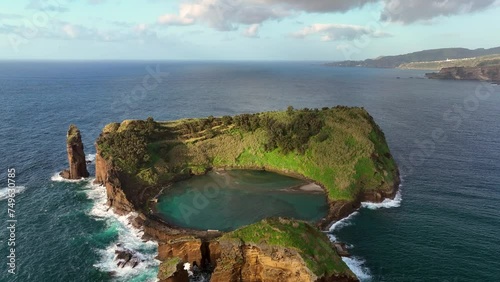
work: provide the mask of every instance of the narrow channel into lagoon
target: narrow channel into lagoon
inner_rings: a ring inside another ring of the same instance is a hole
[[[302,180],[266,171],[237,170],[210,172],[202,176],[195,176],[188,180],[177,182],[164,191],[159,197],[156,207],[158,213],[168,222],[180,227],[202,230],[212,230],[229,231],[258,221],[265,218],[280,216],[316,222],[323,218],[328,213],[328,206],[326,196],[321,188]]]

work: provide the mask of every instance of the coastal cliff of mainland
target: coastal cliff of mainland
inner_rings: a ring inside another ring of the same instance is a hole
[[[432,79],[457,80],[465,80],[486,81],[496,83],[500,83],[500,47],[486,49],[477,49],[473,50],[462,48],[446,48],[420,51],[402,55],[392,56],[384,56],[374,59],[369,59],[362,61],[344,61],[329,63],[325,66],[340,67],[357,67],[380,68],[392,68],[422,70],[436,70],[439,72],[426,73],[426,77]]]
[[[353,61],[353,60],[328,63],[325,65],[336,67],[357,67],[380,68],[424,69],[436,69],[438,70],[444,67],[451,67],[460,66],[455,63],[459,62],[463,67],[461,60],[466,60],[465,64],[476,63],[474,62],[493,59],[497,59],[500,55],[500,47],[486,49],[482,48],[477,49],[455,48],[444,48],[419,51],[406,54],[391,56],[381,56],[377,58],[360,61]]]
[[[118,214],[138,213],[134,223],[143,227],[145,236],[158,242],[158,259],[162,261],[158,274],[160,281],[188,281],[187,273],[182,267],[185,262],[191,263],[211,274],[211,281],[357,281],[356,277],[345,264],[322,230],[328,229],[331,223],[348,215],[360,207],[362,201],[380,202],[395,196],[400,182],[398,168],[390,152],[382,131],[364,108],[340,107],[296,110],[290,107],[285,111],[160,122],[152,120],[132,120],[106,125],[96,142],[96,182],[105,186],[109,205]],[[313,225],[299,220],[279,218],[269,218],[227,233],[211,230],[192,230],[175,226],[164,220],[154,212],[155,199],[161,191],[171,183],[210,171],[210,170],[244,169],[267,170],[308,180],[322,186],[329,203],[329,212],[325,218]]]
[[[466,80],[485,81],[489,82],[500,83],[500,65],[494,65],[490,66],[485,66],[463,67],[456,67],[442,68],[439,72],[435,73],[427,73],[426,76],[431,79],[457,80]]]

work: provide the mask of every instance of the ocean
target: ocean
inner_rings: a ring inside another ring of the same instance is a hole
[[[330,236],[347,243],[353,256],[345,260],[362,281],[500,281],[499,209],[500,193],[500,88],[484,82],[424,80],[424,71],[326,67],[317,62],[52,62],[0,62],[0,97],[3,105],[0,114],[0,246],[0,281],[156,281],[156,243],[141,241],[141,231],[131,228],[125,216],[118,217],[106,209],[104,188],[92,184],[92,179],[75,182],[62,181],[57,175],[67,164],[65,137],[68,126],[74,122],[81,130],[87,158],[92,161],[95,156],[94,142],[105,124],[130,119],[144,119],[150,116],[157,120],[226,115],[285,109],[290,105],[296,108],[344,105],[365,107],[384,131],[391,150],[401,169],[403,180],[397,199],[380,204],[364,203],[360,210],[332,227]],[[8,248],[7,171],[14,167],[17,190],[15,210],[16,275],[8,273]],[[117,268],[113,258],[117,242],[139,251],[145,261],[136,268]],[[92,164],[89,173],[95,174]]]

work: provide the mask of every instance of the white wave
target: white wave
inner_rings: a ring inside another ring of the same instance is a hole
[[[14,189],[14,193],[17,194],[24,192],[26,189],[26,187],[24,186],[15,186],[14,188],[10,188],[6,187],[7,188],[1,188],[0,191],[0,200],[5,200],[9,198],[9,194],[10,194],[13,192],[9,193],[9,189]]]
[[[96,157],[96,154],[87,154],[86,157],[86,161],[90,162],[94,162]]]
[[[342,259],[353,273],[354,273],[361,282],[366,281],[371,281],[371,277],[370,270],[366,267],[364,265],[365,261],[361,259],[354,257],[342,257]]]
[[[60,177],[59,171],[51,176],[51,181],[58,182],[65,182],[74,183],[81,182],[86,180],[85,178],[77,179],[66,179],[61,176]]]
[[[364,266],[364,260],[354,257],[342,257],[342,259],[353,273],[354,273],[361,282],[367,281],[371,281],[371,277],[370,270]],[[387,208],[393,208],[400,207],[402,200],[401,189],[402,185],[400,184],[398,192],[396,194],[394,199],[386,199],[380,203],[362,202],[360,207],[376,210],[374,209]],[[337,239],[334,232],[339,230],[344,227],[352,224],[352,220],[358,213],[358,211],[355,211],[347,217],[340,220],[336,222],[332,225],[328,231],[328,236],[332,242],[336,242]],[[347,247],[350,249],[355,246],[347,244]],[[403,177],[401,175],[401,181],[403,181]]]
[[[370,274],[369,269],[363,266],[364,261],[360,259],[352,257],[342,257],[342,259],[353,273],[355,274],[360,281],[369,281],[371,277]],[[333,242],[337,242],[337,238],[334,233],[334,232],[352,224],[352,220],[360,212],[356,211],[352,213],[347,217],[342,219],[334,223],[329,229],[328,234],[329,239]],[[353,248],[353,245],[346,244],[349,249]]]
[[[395,196],[394,199],[384,199],[381,203],[363,202],[361,204],[362,207],[374,210],[384,208],[396,208],[401,206],[402,199],[401,190],[400,188],[399,190]]]
[[[94,200],[94,204],[88,214],[98,220],[106,220],[109,229],[115,230],[118,234],[118,239],[103,250],[97,250],[101,256],[100,261],[94,266],[102,271],[112,273],[120,281],[129,281],[137,279],[143,281],[156,281],[157,271],[160,262],[156,260],[158,244],[152,241],[142,241],[143,231],[132,226],[129,219],[138,215],[134,213],[124,216],[120,216],[114,213],[107,205],[106,189],[103,186],[91,184],[93,180],[86,187],[85,192],[88,198]],[[115,251],[123,247],[132,250],[144,261],[139,263],[136,267],[126,266],[122,268],[117,266],[116,256]],[[118,247],[119,242],[122,247]]]
[[[331,241],[335,242],[337,239],[333,233],[334,232],[339,230],[344,227],[348,226],[352,224],[352,221],[351,221],[358,213],[359,212],[355,211],[348,216],[344,218],[339,220],[331,225],[331,226],[328,231],[328,237],[329,237]]]

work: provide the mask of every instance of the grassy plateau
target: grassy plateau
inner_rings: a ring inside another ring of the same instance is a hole
[[[263,169],[301,177],[314,181],[324,187],[329,200],[334,201],[340,200],[353,201],[362,193],[369,190],[388,191],[392,189],[397,177],[397,167],[390,153],[383,133],[368,112],[362,108],[339,107],[332,108],[295,110],[291,106],[285,111],[280,111],[198,119],[187,119],[164,122],[158,122],[149,117],[146,121],[131,120],[107,125],[97,142],[100,153],[104,158],[110,160],[121,170],[146,185],[162,185],[170,182],[180,175],[202,174],[213,168],[240,169]]]

